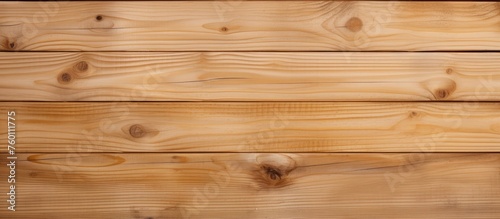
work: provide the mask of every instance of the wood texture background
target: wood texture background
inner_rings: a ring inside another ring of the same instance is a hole
[[[16,110],[17,163],[16,170],[16,212],[8,212],[6,202],[0,206],[0,218],[19,219],[42,219],[65,218],[91,219],[282,218],[366,219],[381,218],[415,219],[500,218],[500,23],[500,2],[448,1],[421,2],[417,1],[237,1],[128,1],[0,2],[0,141],[7,143],[6,112]],[[0,152],[0,190],[8,193],[8,154],[3,148]]]
[[[380,1],[279,1],[256,2],[252,1],[216,1],[212,2],[182,1],[154,2],[103,2],[64,2],[58,3],[20,2],[1,2],[0,9],[0,49],[6,51],[34,50],[41,51],[230,51],[382,51],[491,50],[500,50],[500,2],[402,2]]]
[[[142,154],[73,153],[65,154],[28,154],[21,155],[19,167],[23,170],[19,176],[19,202],[24,205],[9,218],[58,218],[62,215],[69,218],[185,218],[237,218],[395,218],[498,218],[500,213],[500,154],[402,154],[396,153],[386,154],[374,153],[339,154],[317,153],[297,154],[262,154],[248,153],[226,154],[196,153],[186,154],[166,153]],[[5,174],[5,167],[0,171]]]
[[[370,53],[280,52],[178,52],[174,53],[144,52],[82,52],[24,52],[22,53],[0,53],[0,76],[5,80],[0,81],[0,100],[9,101],[199,101],[390,101],[423,101],[428,100],[451,101],[500,101],[500,56],[496,53]]]
[[[378,102],[344,102],[328,103],[296,102],[276,103],[272,102],[248,103],[151,103],[137,102],[93,103],[16,103],[4,103],[0,110],[16,109],[18,124],[17,135],[23,145],[17,149],[21,152],[65,152],[78,150],[85,152],[292,152],[500,152],[500,103],[482,103]],[[0,127],[0,137],[6,139],[7,127]]]

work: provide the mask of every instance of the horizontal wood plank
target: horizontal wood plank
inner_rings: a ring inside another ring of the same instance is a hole
[[[166,153],[146,154],[70,154],[23,154],[18,156],[16,180],[17,192],[17,211],[8,214],[11,219],[94,218],[108,219],[117,218],[281,218],[466,218],[500,218],[500,154],[495,153],[489,154],[392,154],[363,153],[349,154],[213,154],[170,154]],[[7,188],[7,180],[0,180],[0,187]],[[0,168],[2,175],[7,175],[7,168]],[[7,214],[7,208],[0,208],[0,214]],[[0,156],[1,165],[5,166],[5,157]]]
[[[4,102],[0,107],[1,116],[12,110],[16,112],[18,152],[71,152],[75,151],[92,152],[345,152],[500,152],[500,103],[474,103],[384,102],[376,103],[354,102],[316,103],[299,102],[273,103],[260,102],[254,103],[166,103],[132,102],[98,103],[52,103]],[[0,139],[7,139],[7,125],[0,126]],[[2,116],[2,123],[6,124],[6,116]]]
[[[225,1],[110,2],[106,1],[88,2],[71,1],[67,2],[12,2],[2,1],[0,5],[0,50],[7,51],[148,51],[358,51],[366,50],[377,51],[427,51],[500,50],[500,2],[399,2],[375,1]]]
[[[7,53],[0,53],[0,100],[7,101],[198,101],[378,101],[423,101],[428,100],[451,101],[500,101],[500,53],[399,53],[383,52],[371,53],[279,52],[149,52],[45,52]]]

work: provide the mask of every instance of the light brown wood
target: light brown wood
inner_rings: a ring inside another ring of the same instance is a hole
[[[419,102],[397,103],[388,102],[374,103],[355,102],[321,103],[148,103],[141,102],[91,103],[9,103],[0,105],[0,113],[5,115],[7,110],[15,110],[19,143],[19,152],[157,152],[349,152],[500,152],[500,103],[441,103]],[[0,126],[0,139],[6,139],[7,126]]]
[[[65,154],[19,154],[17,180],[19,205],[17,212],[7,213],[11,219],[29,219],[68,218],[94,219],[129,218],[260,218],[462,218],[500,218],[500,154],[367,154],[363,153],[349,154],[190,154],[92,154],[69,153]],[[6,188],[6,180],[0,180],[0,187]],[[5,156],[0,156],[1,165],[5,166]],[[1,175],[6,175],[6,168],[0,168]],[[0,214],[6,214],[6,208],[0,208]]]
[[[0,186],[4,204],[0,206],[0,218],[11,219],[266,219],[484,219],[500,219],[500,2],[458,1],[315,1],[311,0],[135,1],[81,1],[9,2],[0,0],[0,143]],[[15,211],[10,200],[15,189]]]
[[[260,2],[252,1],[213,1],[123,2],[71,2],[0,2],[0,50],[13,51],[27,50],[76,51],[255,51],[367,51],[383,51],[489,50],[500,50],[500,2],[399,2],[377,1],[271,1]]]
[[[376,101],[441,100],[500,101],[500,55],[496,53],[347,53],[299,52],[293,53],[267,52],[181,52],[175,53],[153,52],[146,53],[126,52],[101,53],[47,52],[30,52],[26,53],[0,53],[0,100],[9,101],[23,100],[36,101],[155,101],[175,100],[188,101],[198,100],[239,101]]]

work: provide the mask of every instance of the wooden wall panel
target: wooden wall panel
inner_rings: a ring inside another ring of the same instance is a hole
[[[23,100],[30,101],[206,101],[214,100],[221,101],[421,101],[429,100],[450,101],[500,101],[500,55],[496,53],[384,53],[375,52],[351,53],[297,52],[293,53],[279,52],[182,52],[171,53],[157,52],[139,53],[133,52],[91,53],[45,52],[7,53],[0,53],[0,100],[9,101]]]
[[[401,219],[500,218],[500,1],[316,1],[312,0],[216,1],[125,1],[0,1],[0,139],[4,149],[0,151],[0,188],[5,205],[0,205],[0,218],[19,219],[181,219],[250,218]],[[9,211],[9,200],[15,184],[15,212]],[[15,120],[7,118],[14,110]]]
[[[228,154],[174,154],[166,153],[144,154],[108,154],[104,153],[70,154],[24,154],[19,156],[18,191],[19,208],[15,213],[9,213],[9,218],[16,219],[36,218],[40,219],[57,218],[141,218],[215,218],[439,218],[500,218],[500,155],[496,153],[488,154],[400,154],[396,153],[386,154],[361,153],[351,154],[256,154],[252,153]],[[0,185],[3,189],[7,182],[1,179]],[[0,168],[2,175],[6,173],[6,168]],[[3,155],[0,159],[3,167],[5,160]],[[7,209],[1,208],[0,213],[5,213]]]
[[[229,2],[217,1],[115,2],[102,1],[92,2],[0,2],[0,50],[7,51],[139,51],[316,51],[429,51],[496,50],[500,49],[499,2],[403,2],[381,1],[235,1]]]
[[[169,103],[122,102],[109,103],[4,103],[0,108],[2,114],[8,110],[15,109],[17,121],[17,135],[19,139],[19,152],[168,152],[365,152],[500,152],[500,103],[439,103],[419,102],[397,103],[386,102],[374,103],[356,102],[322,103],[293,102],[283,103]],[[0,126],[0,137],[5,139],[7,131],[5,126]]]

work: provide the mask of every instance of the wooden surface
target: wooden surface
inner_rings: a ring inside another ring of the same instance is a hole
[[[204,1],[104,1],[0,2],[0,143],[0,186],[1,194],[0,219],[187,219],[191,218],[294,219],[500,219],[500,15],[500,2],[456,1],[319,1],[312,0]],[[16,157],[16,212],[8,210],[10,167],[6,164]],[[16,154],[7,154],[9,136],[8,121],[15,122]],[[16,111],[15,121],[7,118],[10,111]]]
[[[69,152],[74,151],[97,152],[277,152],[500,152],[500,103],[436,103],[424,102],[392,103],[388,102],[374,103],[355,102],[332,103],[159,103],[23,103],[3,103],[0,110],[3,113],[10,109],[16,109],[17,119],[17,135],[22,144],[17,151],[24,152]],[[7,128],[2,126],[0,130],[0,137],[6,139]]]
[[[102,52],[98,53],[86,52],[47,52],[9,53],[5,52],[0,55],[0,100],[9,101],[23,100],[40,101],[187,101],[195,100],[242,101],[372,101],[380,100],[389,101],[431,100],[448,101],[466,100],[477,101],[500,101],[500,55],[496,53],[362,53],[344,52],[340,53],[308,52],[184,52],[168,53]]]
[[[256,154],[252,153],[236,154],[173,154],[167,153],[153,154],[24,154],[19,158],[21,171],[18,176],[19,202],[24,203],[8,218],[33,218],[44,219],[64,217],[69,218],[188,218],[234,218],[240,216],[246,218],[465,218],[500,218],[500,154],[374,154],[370,153],[342,154]],[[6,173],[5,168],[0,168],[2,175]],[[2,167],[6,160],[2,156]],[[0,212],[5,213],[6,209],[1,208]],[[2,179],[0,185],[6,185]]]
[[[213,2],[201,1],[135,2],[76,2],[47,3],[33,2],[0,2],[0,50],[9,51],[82,51],[285,51],[389,51],[400,50],[404,51],[471,50],[500,50],[499,2],[401,2],[379,1],[266,1],[265,3],[253,1],[217,1]]]

